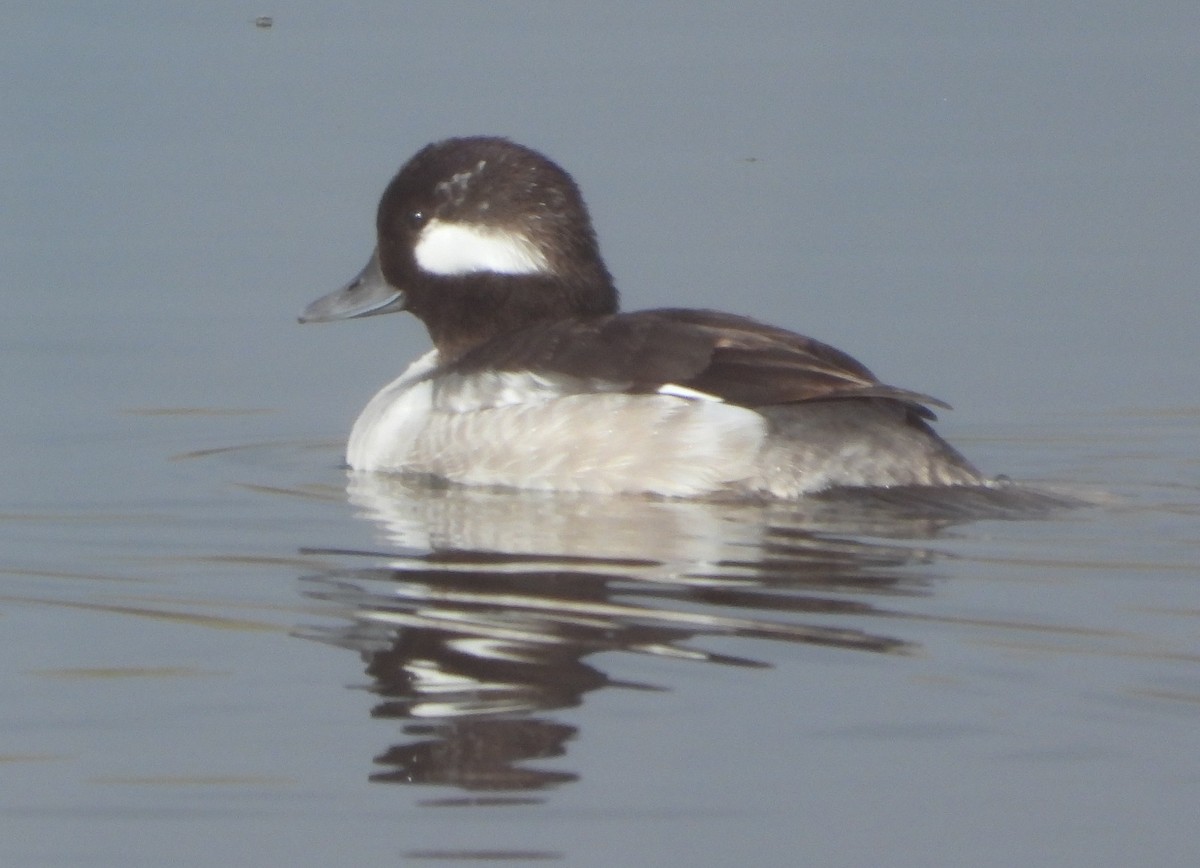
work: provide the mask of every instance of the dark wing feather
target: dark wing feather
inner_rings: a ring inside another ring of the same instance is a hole
[[[626,391],[653,391],[667,382],[711,394],[731,403],[751,407],[807,401],[852,398],[884,398],[903,402],[927,418],[934,417],[925,405],[948,406],[930,396],[884,385],[864,366],[845,353],[807,337],[740,316],[706,310],[662,309],[579,320],[564,320],[503,335],[464,355],[453,367],[462,374],[481,369],[528,370],[576,379]]]

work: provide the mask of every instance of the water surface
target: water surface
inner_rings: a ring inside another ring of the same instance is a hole
[[[85,11],[50,4],[8,14],[3,32],[9,205],[1,213],[4,504],[0,505],[0,860],[6,865],[408,864],[498,861],[668,865],[1193,864],[1200,785],[1200,613],[1197,340],[1197,14],[1175,3],[1058,5],[1036,13],[862,4],[666,8],[572,4],[306,5],[249,10],[230,2],[187,13],[128,3]],[[706,504],[441,489],[345,473],[342,439],[366,399],[427,345],[418,325],[399,316],[324,328],[294,324],[302,305],[350,276],[370,249],[374,201],[393,170],[421,144],[447,134],[502,133],[550,152],[580,180],[628,308],[690,303],[760,316],[841,346],[891,381],[951,401],[939,429],[979,465],[1016,481],[991,495],[933,498],[913,492],[779,504]]]

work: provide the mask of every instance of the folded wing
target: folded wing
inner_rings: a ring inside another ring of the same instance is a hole
[[[525,371],[577,380],[596,391],[654,392],[667,385],[679,386],[750,408],[808,401],[877,397],[902,402],[924,418],[934,418],[927,405],[949,406],[931,396],[883,384],[864,366],[845,353],[810,338],[744,317],[708,310],[660,309],[581,320],[566,320],[507,334],[469,352],[451,366],[463,375],[482,369]]]

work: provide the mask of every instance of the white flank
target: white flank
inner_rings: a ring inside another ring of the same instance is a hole
[[[766,432],[765,419],[754,411],[728,404],[667,396],[591,393],[538,402],[494,407],[463,413],[434,411],[409,455],[408,468],[469,485],[495,485],[564,491],[619,492],[651,492],[668,496],[696,496],[715,492],[752,478]]]
[[[433,405],[435,412],[466,413],[503,406],[536,404],[582,391],[578,381],[567,377],[556,378],[527,371],[489,371],[466,376],[447,374],[440,376],[434,390]]]
[[[714,400],[700,400],[672,395],[638,395],[598,393],[562,395],[562,384],[530,374],[495,374],[476,383],[427,378],[436,365],[435,350],[414,363],[404,374],[374,397],[356,422],[348,444],[347,461],[354,470],[426,473],[461,484],[607,493],[644,492],[686,497],[706,494],[741,485],[754,476],[766,433],[765,419],[755,411]]]
[[[537,245],[526,236],[518,232],[487,227],[477,224],[444,221],[433,218],[421,231],[415,247],[415,259],[420,268],[429,273],[446,276],[485,272],[505,274],[537,274],[551,271],[549,263]]]

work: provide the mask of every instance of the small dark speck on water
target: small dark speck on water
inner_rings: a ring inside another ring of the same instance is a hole
[[[257,16],[254,21],[255,26],[261,29],[267,29],[273,26],[273,17],[269,16]]]

